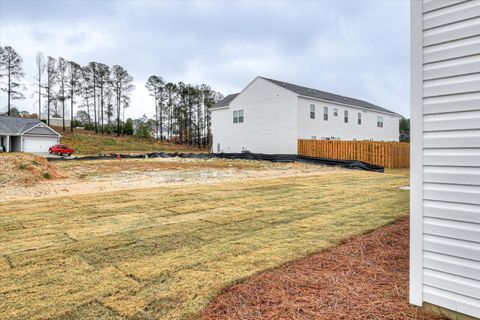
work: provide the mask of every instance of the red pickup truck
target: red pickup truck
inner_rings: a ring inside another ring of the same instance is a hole
[[[65,145],[57,144],[49,148],[49,153],[54,153],[60,155],[65,155],[69,156],[74,153],[74,150],[70,148],[69,148]]]

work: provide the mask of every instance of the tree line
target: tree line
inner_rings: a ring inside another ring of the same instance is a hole
[[[74,114],[74,109],[79,108],[85,109],[77,112],[78,118],[85,124],[91,124],[96,133],[105,133],[107,126],[112,127],[112,120],[114,116],[117,122],[113,129],[119,136],[122,130],[121,123],[122,111],[129,106],[130,95],[134,88],[132,76],[120,65],[109,66],[98,62],[91,62],[84,66],[61,57],[55,58],[39,52],[36,56],[35,84],[37,97],[38,119],[44,118],[49,125],[52,117],[60,117],[62,121],[63,132],[66,128],[65,121],[69,113],[71,123],[70,127],[73,132]],[[25,98],[20,88],[26,89],[21,83],[24,75],[21,56],[10,46],[0,47],[0,77],[4,86],[0,88],[7,93],[7,115],[12,116],[12,104],[13,100]]]
[[[45,120],[48,125],[52,117],[61,117],[64,132],[66,128],[65,120],[70,118],[72,131],[75,122],[80,123],[87,129],[93,130],[97,133],[115,133],[119,135],[123,133],[133,131],[132,126],[143,136],[204,147],[211,143],[211,120],[209,108],[224,96],[204,84],[200,85],[166,82],[159,76],[153,75],[147,80],[146,87],[153,98],[153,108],[147,107],[154,113],[154,119],[149,119],[146,115],[134,121],[126,122],[124,118],[125,109],[130,106],[131,93],[134,89],[133,78],[126,69],[119,65],[110,66],[97,62],[90,62],[84,66],[61,57],[55,58],[39,52],[35,58],[35,102],[38,113],[37,117]],[[27,90],[22,81],[25,74],[22,67],[22,57],[10,46],[0,47],[0,89],[7,95],[7,115],[13,115],[13,101],[25,98],[22,92]]]
[[[155,134],[157,139],[164,140],[173,140],[183,144],[196,145],[199,147],[205,147],[211,145],[211,122],[210,107],[223,98],[222,94],[213,90],[207,84],[197,85],[186,84],[182,82],[174,83],[170,82],[166,83],[160,76],[153,75],[148,78],[146,86],[153,98],[153,104],[155,112]]]

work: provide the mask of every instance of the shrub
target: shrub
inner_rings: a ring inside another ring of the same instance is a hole
[[[21,170],[25,170],[27,167],[27,165],[23,163],[22,162],[19,166],[20,171]]]
[[[113,125],[109,124],[105,127],[105,130],[107,134],[111,134],[115,132],[115,129]]]
[[[128,118],[123,126],[123,133],[127,135],[133,135],[134,132],[133,127],[133,120],[130,118]]]
[[[45,172],[42,174],[45,179],[50,179],[51,177],[50,173],[46,172]]]
[[[74,128],[81,127],[82,125],[81,121],[77,120],[73,120],[71,123],[71,126]]]

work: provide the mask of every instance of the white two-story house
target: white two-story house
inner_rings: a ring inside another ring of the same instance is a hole
[[[213,140],[212,151],[216,153],[224,152],[226,153],[248,151],[256,153],[277,154],[297,154],[297,139],[399,141],[399,122],[401,115],[373,104],[363,101],[267,78],[257,77],[239,93],[229,95],[211,107]]]

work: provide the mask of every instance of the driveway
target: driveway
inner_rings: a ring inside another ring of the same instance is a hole
[[[47,158],[63,158],[63,156],[60,156],[56,154],[51,154],[48,152],[33,152],[32,154],[39,156],[41,156]]]

